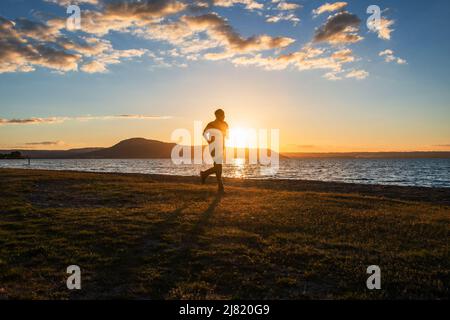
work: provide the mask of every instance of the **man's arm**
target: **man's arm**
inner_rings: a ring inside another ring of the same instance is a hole
[[[207,131],[211,128],[211,123],[208,123],[208,124],[205,128],[203,132],[203,136],[209,144],[210,143],[212,142],[211,139],[211,138]]]
[[[229,135],[229,127],[227,123],[225,121],[226,126],[225,137],[223,138],[228,139]]]

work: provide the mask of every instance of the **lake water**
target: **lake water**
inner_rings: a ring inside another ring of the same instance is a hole
[[[353,183],[435,187],[450,187],[450,159],[281,159],[278,170],[274,171],[267,167],[246,164],[237,158],[233,164],[224,166],[224,177],[231,177],[253,179],[293,179],[331,181]],[[0,160],[0,168],[19,168],[61,170],[70,170],[92,172],[110,172],[179,175],[189,176],[198,175],[199,170],[207,168],[207,165],[174,165],[170,159],[157,160],[153,159],[146,160],[70,159],[33,159],[30,166],[26,160]]]

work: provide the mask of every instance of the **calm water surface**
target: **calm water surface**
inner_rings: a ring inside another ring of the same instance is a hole
[[[404,186],[450,187],[450,159],[281,159],[278,170],[273,170],[267,167],[246,164],[240,159],[236,159],[233,164],[224,166],[224,176],[251,179],[290,179],[313,180],[371,184],[399,185]],[[54,159],[48,160],[47,159],[31,160],[31,165],[28,165],[26,160],[0,160],[0,168],[21,168],[59,170],[70,170],[92,172],[109,172],[182,175],[188,176],[197,175],[200,170],[206,168],[206,165],[174,165],[170,159],[129,160],[87,159]]]

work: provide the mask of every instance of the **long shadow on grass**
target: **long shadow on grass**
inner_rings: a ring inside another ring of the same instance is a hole
[[[102,270],[98,270],[95,282],[90,289],[86,287],[86,291],[91,293],[86,298],[119,298],[164,299],[171,290],[179,282],[195,271],[187,266],[192,265],[192,249],[197,246],[199,237],[207,226],[209,220],[221,200],[221,195],[217,195],[206,210],[202,214],[192,229],[183,236],[181,244],[174,252],[169,253],[165,252],[167,248],[159,246],[166,244],[162,240],[164,235],[174,231],[174,227],[180,218],[183,211],[187,206],[183,206],[170,213],[164,221],[152,225],[143,237],[137,241],[137,245],[127,250],[125,254],[118,256],[110,266],[103,266]],[[139,272],[147,267],[159,269],[163,261],[165,270],[160,277],[149,283],[139,283]],[[148,287],[149,294],[136,293],[136,287]],[[75,294],[71,298],[80,298]],[[154,261],[149,263],[148,258]]]
[[[143,261],[150,251],[159,249],[152,249],[152,247],[156,247],[162,242],[161,240],[164,234],[171,232],[174,226],[180,218],[183,211],[187,206],[186,204],[167,214],[166,219],[161,222],[152,224],[146,232],[144,236],[137,240],[135,246],[127,249],[125,253],[116,257],[113,263],[106,266],[102,266],[100,270],[96,270],[91,288],[85,288],[89,294],[86,298],[134,298],[134,291],[137,278],[137,274],[142,268],[145,262]],[[76,298],[80,297],[75,293],[71,298]]]
[[[168,270],[154,285],[158,287],[156,299],[167,299],[170,294],[172,289],[176,287],[179,282],[191,280],[190,276],[199,272],[196,268],[195,258],[192,251],[199,245],[199,238],[204,232],[212,215],[222,199],[222,194],[217,194],[207,209],[207,210],[203,212],[199,219],[192,229],[183,237],[181,246],[177,251],[177,253],[169,257],[167,262]]]

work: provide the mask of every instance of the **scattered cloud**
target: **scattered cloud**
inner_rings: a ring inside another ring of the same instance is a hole
[[[27,24],[23,18],[19,23],[26,26],[22,34],[20,27],[16,30],[16,23],[0,16],[0,34],[3,34],[0,38],[0,73],[9,72],[29,72],[34,70],[36,66],[44,67],[58,71],[64,72],[77,70],[81,56],[76,53],[69,53],[60,48],[52,46],[47,43],[34,39],[39,38],[45,39],[41,33],[45,33],[46,27],[34,24]],[[32,38],[26,36],[30,34]]]
[[[347,2],[337,2],[333,3],[326,3],[317,8],[318,9],[313,10],[313,15],[316,16],[326,12],[332,12],[340,10],[347,6]]]
[[[61,6],[62,6],[66,7],[70,5],[87,4],[95,5],[99,4],[99,1],[101,0],[44,0],[44,1],[57,4]]]
[[[42,124],[49,124],[60,123],[71,120],[78,121],[101,120],[126,119],[132,119],[155,120],[162,120],[171,119],[171,116],[159,116],[145,115],[125,114],[120,115],[104,116],[88,116],[66,117],[59,117],[37,118],[36,117],[30,118],[18,119],[16,118],[12,119],[8,119],[0,118],[0,125],[19,125]]]
[[[282,61],[278,58],[270,57],[263,57],[260,53],[252,56],[241,56],[233,59],[232,62],[235,66],[255,66],[260,67],[266,70],[282,70],[286,69],[290,62]]]
[[[128,59],[136,57],[140,57],[147,53],[147,49],[136,49],[118,50],[114,50],[112,49],[95,57],[95,60],[88,62],[81,67],[81,70],[88,73],[104,73],[108,71],[107,66],[113,64],[117,64],[121,62],[121,59]]]
[[[152,1],[140,1],[132,2],[116,1],[107,3],[105,7],[104,15],[112,19],[116,18],[129,19],[133,19],[138,21],[151,22],[156,21],[153,19],[159,19],[182,12],[187,8],[187,4],[181,1],[175,0],[154,0]]]
[[[331,71],[333,72],[328,72],[323,75],[324,78],[331,81],[335,81],[342,80],[342,77],[338,74],[341,72],[335,72]]]
[[[93,37],[78,38],[76,41],[60,36],[59,28],[52,25],[45,24],[24,19],[18,19],[16,23],[0,17],[0,32],[4,33],[0,41],[0,73],[9,72],[27,72],[34,71],[36,67],[45,67],[60,72],[76,71],[79,70],[79,65],[83,63],[81,71],[90,72],[107,72],[107,65],[120,63],[121,59],[129,59],[135,57],[139,57],[145,54],[148,50],[142,49],[114,50],[109,41]]]
[[[380,52],[379,55],[380,57],[384,57],[385,62],[389,63],[391,62],[395,62],[398,64],[407,64],[407,61],[404,59],[397,57],[394,55],[394,51],[390,49],[386,49],[386,50]]]
[[[391,28],[394,23],[394,20],[390,20],[386,18],[382,17],[378,24],[375,19],[369,21],[369,26],[370,26],[369,30],[378,34],[378,38],[385,40],[390,40],[391,38],[391,34],[394,30]]]
[[[275,49],[281,49],[287,47],[295,41],[294,39],[286,37],[273,37],[266,34],[244,38],[238,34],[224,18],[214,13],[210,13],[198,16],[182,16],[181,21],[193,32],[206,32],[212,40],[224,48],[224,51],[219,53],[210,53],[204,56],[205,58],[213,60],[231,57],[239,53],[247,53]]]
[[[300,24],[300,18],[299,18],[293,13],[278,13],[280,14],[272,15],[267,15],[266,18],[266,22],[271,23],[276,23],[282,21],[287,21],[292,22],[292,23],[295,27],[299,22]]]
[[[302,6],[296,3],[291,3],[283,1],[279,1],[277,7],[278,10],[288,11],[289,10],[296,10],[302,7]]]
[[[271,23],[275,23],[285,21],[291,22],[293,26],[297,26],[300,22],[300,18],[296,15],[295,10],[302,8],[302,5],[295,3],[291,3],[283,1],[277,0],[272,0],[272,3],[277,3],[276,7],[269,7],[269,11],[274,11],[276,12],[271,12],[265,16],[266,22]]]
[[[104,6],[103,11],[84,10],[82,20],[82,31],[100,36],[105,35],[112,31],[126,32],[134,28],[149,26],[161,22],[162,19],[182,12],[188,9],[188,5],[184,2],[173,0],[152,0],[154,1],[130,2],[109,2]]]
[[[27,38],[32,39],[38,41],[54,41],[61,36],[60,29],[60,25],[54,24],[47,24],[42,22],[34,21],[24,18],[18,18],[13,22],[14,28],[17,33],[17,36],[21,36],[23,38]]]
[[[379,55],[380,56],[382,56],[393,55],[394,53],[391,49],[387,49],[385,50],[380,52]]]
[[[342,49],[334,52],[331,56],[333,59],[342,63],[346,63],[355,61],[355,56],[354,58],[352,50],[347,48],[348,49]]]
[[[87,73],[106,73],[108,70],[105,64],[101,62],[97,61],[93,60],[95,61],[91,61],[85,64],[81,67],[81,70]]]
[[[322,42],[326,42],[332,44],[342,44],[353,43],[361,41],[364,38],[358,35],[361,20],[357,16],[346,11],[342,11],[331,16],[327,19],[326,23],[316,30],[313,41],[316,43]]]
[[[44,141],[42,142],[30,142],[23,144],[26,146],[60,146],[66,144],[62,141]]]
[[[353,78],[358,80],[362,80],[368,77],[369,75],[369,73],[367,71],[363,70],[352,70],[346,74],[345,77],[346,78]]]
[[[326,70],[330,70],[329,74],[325,77],[330,80],[337,80],[342,78],[337,78],[337,74],[343,71],[343,68],[345,64],[355,61],[355,58],[351,49],[342,49],[330,52],[323,49],[316,48],[309,46],[304,46],[301,50],[288,54],[281,55],[277,57],[264,57],[260,54],[252,56],[244,56],[238,57],[232,60],[235,65],[244,66],[254,66],[261,67],[267,70],[283,70],[291,66],[301,71],[308,70],[315,70],[319,69]],[[334,74],[336,78],[332,78],[331,74]]]
[[[226,59],[236,65],[251,65],[270,70],[281,70],[291,67],[301,70],[322,69],[327,71],[324,77],[331,80],[345,78],[344,65],[356,60],[350,49],[345,49],[346,45],[362,41],[363,37],[359,35],[361,20],[355,15],[344,10],[348,2],[325,3],[313,11],[314,16],[328,12],[333,13],[322,26],[316,29],[313,38],[300,49],[289,53],[289,49],[296,40],[291,37],[269,33],[244,35],[232,25],[228,19],[210,10],[218,7],[227,8],[236,6],[259,15],[269,23],[288,22],[295,26],[301,21],[295,11],[303,7],[298,1],[222,0],[136,0],[130,1],[76,0],[44,0],[48,2],[64,6],[71,4],[89,5],[83,8],[81,32],[72,32],[66,29],[66,16],[53,16],[45,20],[41,14],[33,17],[39,21],[22,18],[11,20],[0,17],[0,73],[11,72],[30,72],[40,67],[46,68],[59,73],[74,71],[89,73],[108,73],[111,66],[130,60],[152,59],[155,67],[186,67],[189,61]],[[111,32],[118,32],[152,41],[164,42],[165,48],[153,51],[141,48],[126,48],[119,51],[106,36]],[[384,19],[378,32],[380,38],[389,39],[393,21]],[[397,63],[407,63],[402,58],[395,58]],[[385,56],[386,61],[393,58]]]
[[[16,119],[18,118],[10,119],[4,119],[0,118],[0,125],[15,124],[35,124],[56,123],[60,123],[67,119],[66,118],[56,117],[51,117],[49,118],[32,118]]]
[[[213,0],[213,5],[221,7],[231,7],[237,4],[241,4],[245,6],[246,9],[252,10],[259,9],[263,9],[264,5],[261,3],[257,1],[253,0]]]

